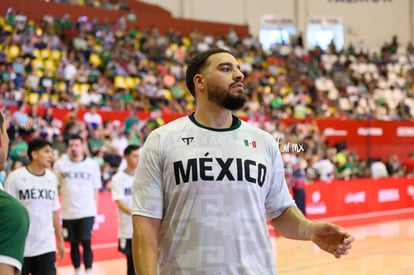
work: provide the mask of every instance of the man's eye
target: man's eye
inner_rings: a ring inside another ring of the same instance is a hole
[[[225,67],[222,67],[222,71],[227,72],[231,71],[231,68],[227,66],[223,66]]]

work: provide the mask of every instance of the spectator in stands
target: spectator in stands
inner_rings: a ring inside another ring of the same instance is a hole
[[[326,156],[322,156],[320,152],[312,158],[310,166],[317,174],[317,178],[322,181],[329,182],[330,182],[334,179],[335,175],[335,167],[331,160]]]
[[[103,124],[102,116],[97,112],[97,110],[98,106],[96,104],[92,103],[90,106],[89,110],[85,113],[83,117],[83,121],[85,122],[88,132],[90,132],[90,133],[95,130],[102,130]]]
[[[93,130],[90,134],[89,138],[88,138],[87,142],[89,149],[90,152],[92,156],[96,156],[102,148],[104,145],[104,141],[102,135],[102,131],[100,130]]]
[[[117,155],[121,157],[123,156],[123,152],[128,145],[129,143],[127,136],[127,133],[124,131],[118,131],[112,135],[112,140],[111,145],[112,147],[115,151]]]
[[[66,93],[68,93],[71,86],[73,86],[75,82],[75,77],[77,74],[77,69],[72,60],[70,60],[66,57],[62,58],[62,60],[64,65],[63,70],[63,76],[65,81],[66,87]]]
[[[30,118],[27,112],[28,104],[24,102],[20,102],[18,106],[18,109],[13,113],[8,131],[9,135],[9,136],[13,137],[17,135],[16,134],[24,138],[30,134],[30,128],[27,127],[31,124]]]
[[[215,45],[231,48],[235,47],[242,70],[246,77],[245,85],[250,101],[244,110],[244,115],[283,118],[294,116],[302,117],[337,116],[354,118],[401,119],[412,119],[414,114],[414,101],[410,93],[414,80],[412,69],[405,70],[409,57],[399,50],[390,55],[400,43],[397,37],[390,40],[377,55],[372,55],[358,45],[351,51],[338,52],[306,49],[296,45],[276,45],[269,53],[263,53],[257,40],[251,36],[233,38],[209,36],[195,30],[187,37],[172,28],[165,34],[161,34],[156,27],[146,30],[122,30],[128,34],[128,40],[118,35],[119,25],[111,25],[106,22],[99,22],[95,19],[71,21],[70,16],[66,15],[61,18],[46,17],[42,25],[34,25],[26,15],[14,12],[12,8],[7,16],[12,24],[0,31],[0,39],[4,39],[4,46],[0,54],[0,96],[2,101],[14,104],[38,102],[39,106],[51,106],[68,109],[82,106],[84,92],[79,91],[80,82],[97,91],[95,103],[106,109],[126,109],[129,101],[138,109],[148,111],[159,109],[166,113],[180,113],[192,111],[194,102],[184,87],[183,74],[185,70],[184,62],[194,49],[201,48],[207,49]],[[128,88],[118,89],[126,93],[113,92],[118,88],[114,81],[118,75],[128,79]],[[39,84],[40,78],[50,78],[54,79],[53,90],[46,89]],[[152,121],[141,130],[144,140],[150,130],[161,125]],[[18,77],[23,66],[24,88],[29,91],[18,90],[21,81]],[[81,43],[80,48],[74,48],[72,42],[76,37]],[[33,96],[43,89],[48,96],[40,97]],[[18,15],[26,17],[17,28]],[[77,133],[83,121],[72,129]],[[315,143],[307,139],[307,144],[323,144],[323,141]],[[131,141],[137,137],[131,133]],[[36,28],[43,30],[36,34]],[[394,66],[387,66],[392,61]]]
[[[409,153],[408,156],[408,158],[404,160],[402,165],[404,170],[408,177],[409,176],[414,176],[414,153]]]
[[[10,144],[10,150],[9,154],[10,154],[12,160],[15,160],[21,158],[26,158],[27,154],[28,144],[26,140],[24,140],[22,136],[17,133],[16,133],[14,138]]]
[[[386,165],[387,172],[390,177],[399,177],[403,176],[405,172],[404,169],[404,168],[398,156],[394,154],[395,155],[390,155],[385,162],[385,167]]]
[[[293,198],[296,204],[303,214],[306,216],[306,194],[305,190],[306,180],[306,174],[305,170],[307,165],[304,160],[300,157],[298,157],[293,164],[291,173],[288,178],[288,183],[291,189],[293,194]]]
[[[367,162],[370,163],[370,170],[371,178],[376,179],[380,178],[384,178],[389,177],[389,175],[386,166],[381,160],[380,158],[376,158],[369,161]]]

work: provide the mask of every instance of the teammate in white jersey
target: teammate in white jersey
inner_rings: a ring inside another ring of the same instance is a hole
[[[118,249],[127,256],[127,275],[135,275],[132,254],[132,210],[131,212],[132,204],[132,185],[136,168],[139,160],[139,146],[135,145],[128,145],[124,150],[124,158],[126,162],[126,168],[118,171],[112,178],[111,183],[112,199],[116,202],[118,209],[118,234],[119,242]]]
[[[21,272],[24,256],[24,248],[29,226],[29,217],[27,209],[16,199],[3,190],[3,185],[0,183],[0,265],[0,274],[5,275],[14,275]],[[8,124],[2,111],[0,109],[0,170],[3,170],[7,160],[9,142],[9,138],[6,130]]]
[[[28,143],[28,155],[30,162],[26,167],[21,167],[11,172],[8,176],[5,183],[5,190],[20,201],[27,209],[29,213],[30,224],[25,246],[22,273],[24,275],[30,274],[35,275],[52,275],[56,274],[56,240],[58,247],[58,256],[63,259],[64,251],[64,243],[60,223],[60,205],[58,195],[58,184],[56,176],[50,169],[53,162],[53,152],[51,144],[46,139],[34,139]]]
[[[60,159],[55,162],[54,169],[59,181],[59,190],[61,195],[62,205],[63,231],[65,240],[70,242],[70,252],[72,263],[77,274],[81,274],[81,256],[79,246],[81,243],[83,250],[83,260],[86,275],[92,273],[93,254],[91,246],[91,239],[94,221],[97,211],[98,198],[101,185],[101,172],[98,164],[90,158],[85,156],[84,149],[84,139],[78,135],[73,135],[69,138],[68,145],[68,155],[63,155]]]
[[[200,274],[206,275],[277,274],[266,219],[281,234],[288,238],[300,240],[311,240],[322,249],[338,258],[348,253],[354,238],[343,229],[331,223],[309,221],[297,208],[289,193],[284,174],[282,159],[275,139],[268,133],[244,122],[232,115],[232,111],[242,108],[246,101],[243,84],[244,76],[235,57],[228,51],[221,49],[212,49],[196,56],[190,61],[186,75],[187,87],[196,99],[196,111],[192,115],[180,118],[151,132],[144,144],[133,185],[133,255],[136,272],[141,275]]]

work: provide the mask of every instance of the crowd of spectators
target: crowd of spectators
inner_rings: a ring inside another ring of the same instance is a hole
[[[51,1],[58,3],[66,3],[75,5],[91,7],[109,9],[118,10],[127,9],[126,0],[44,0],[48,2]]]
[[[412,66],[414,59],[414,46],[410,44],[405,47],[399,44],[397,37],[377,48],[351,45],[339,52],[333,44],[325,51],[319,48],[306,49],[299,38],[286,45],[276,45],[269,51],[264,51],[258,40],[251,36],[239,37],[231,29],[225,37],[204,34],[196,29],[186,37],[172,28],[165,33],[160,33],[156,26],[146,30],[128,29],[124,18],[113,24],[86,17],[73,19],[66,15],[60,19],[46,16],[40,25],[11,8],[0,21],[0,99],[10,122],[9,133],[11,140],[9,169],[24,162],[28,139],[37,136],[48,138],[54,145],[57,157],[66,151],[65,139],[72,133],[80,133],[87,141],[89,154],[101,164],[105,183],[109,183],[111,174],[120,166],[122,150],[129,144],[142,145],[148,132],[164,123],[161,114],[188,113],[193,109],[194,100],[186,89],[184,78],[187,60],[193,53],[213,47],[225,47],[235,53],[245,77],[245,86],[250,102],[237,114],[252,118],[251,122],[271,133],[282,143],[303,144],[304,152],[282,152],[287,167],[299,167],[305,171],[309,180],[320,179],[326,181],[364,177],[402,176],[408,173],[401,160],[394,156],[385,161],[374,159],[364,160],[347,148],[346,144],[326,144],[315,122],[298,122],[288,125],[281,123],[281,119],[293,117],[298,119],[328,117],[388,120],[411,120],[414,115],[413,85],[414,77]],[[99,109],[128,111],[131,115],[124,121],[103,121],[99,114]],[[68,110],[66,117],[60,121],[53,114],[54,107]],[[151,112],[151,118],[142,122],[136,115],[137,110]],[[90,109],[80,120],[77,111],[86,107]],[[12,114],[10,106],[19,106]],[[46,112],[39,114],[39,107],[45,108]],[[265,121],[256,118],[271,118]]]

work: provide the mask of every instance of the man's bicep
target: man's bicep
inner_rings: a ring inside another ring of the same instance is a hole
[[[134,236],[138,237],[146,234],[151,235],[157,234],[159,229],[161,225],[161,219],[155,218],[139,215],[134,214],[132,215]]]

